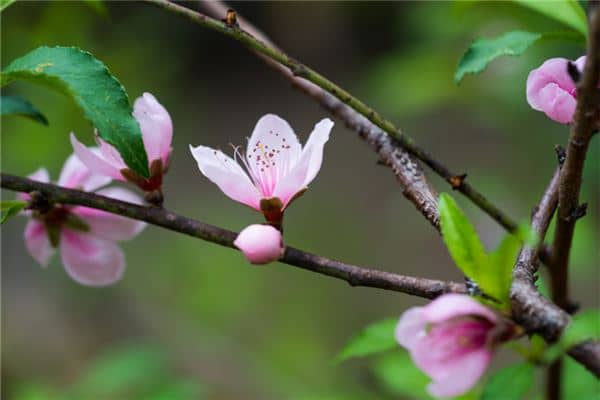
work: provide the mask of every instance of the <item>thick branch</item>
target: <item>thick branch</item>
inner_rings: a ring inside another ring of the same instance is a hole
[[[584,163],[588,147],[600,115],[600,93],[598,89],[600,74],[600,16],[599,5],[595,2],[590,2],[589,35],[587,57],[583,73],[577,85],[577,105],[570,133],[565,159],[560,178],[558,215],[555,234],[552,247],[552,278],[553,298],[556,303],[565,309],[569,307],[568,296],[568,267],[569,257],[576,221],[586,210],[579,205],[579,195],[581,186]]]
[[[525,246],[520,253],[513,271],[513,282],[511,292],[513,319],[520,324],[530,333],[537,333],[550,342],[557,340],[570,321],[570,316],[556,305],[540,294],[535,286],[537,267],[537,261],[540,248],[540,243],[536,246]],[[557,205],[560,170],[557,170],[543,196],[532,217],[532,227],[542,242],[544,238],[549,224]],[[600,342],[585,342],[570,349],[569,354],[600,378]]]
[[[237,233],[192,219],[181,216],[161,208],[136,205],[95,194],[30,180],[26,178],[1,173],[1,187],[20,192],[38,191],[51,203],[82,205],[139,220],[171,230],[234,249],[233,243]],[[307,270],[344,280],[353,286],[363,286],[395,291],[431,299],[448,292],[465,293],[465,284],[407,276],[350,265],[296,249],[288,246],[280,262]]]
[[[166,10],[185,17],[198,24],[226,35],[240,42],[250,49],[278,63],[286,68],[295,76],[310,82],[331,95],[361,115],[391,137],[408,152],[422,161],[447,181],[455,189],[461,192],[510,232],[514,232],[517,228],[517,224],[509,217],[480,193],[462,179],[457,179],[460,175],[453,172],[416,144],[413,139],[403,133],[389,121],[358,99],[317,72],[287,55],[281,51],[256,38],[250,33],[235,26],[229,26],[225,23],[166,0],[145,0],[161,7]]]

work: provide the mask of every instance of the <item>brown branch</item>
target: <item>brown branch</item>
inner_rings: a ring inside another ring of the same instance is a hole
[[[91,207],[145,222],[227,247],[234,248],[233,242],[237,233],[176,214],[162,208],[137,205],[95,194],[30,180],[26,178],[1,173],[1,188],[22,192],[39,192],[51,204],[67,204]],[[343,280],[354,286],[370,287],[394,291],[431,299],[445,293],[465,293],[465,285],[461,283],[441,281],[402,275],[343,263],[287,246],[284,255],[279,261],[286,264]]]
[[[535,246],[526,246],[521,250],[513,271],[513,281],[511,293],[513,319],[525,328],[527,332],[540,334],[546,340],[550,342],[556,341],[570,321],[570,316],[559,307],[540,294],[535,285],[539,251],[551,219],[557,206],[560,170],[557,170],[543,196],[532,217],[532,229],[538,235],[540,242]],[[595,341],[578,344],[568,351],[570,355],[598,377],[600,377],[600,342]]]
[[[600,76],[600,12],[596,2],[591,2],[590,6],[588,51],[585,67],[577,85],[577,105],[570,133],[565,159],[560,178],[558,212],[555,235],[552,246],[551,274],[552,278],[552,292],[554,301],[564,309],[568,310],[569,306],[568,291],[568,264],[576,221],[585,211],[585,207],[579,204],[579,195],[581,186],[584,163],[588,147],[600,115],[600,94],[598,87]]]
[[[437,194],[428,182],[420,165],[416,159],[401,147],[399,143],[362,115],[323,89],[309,81],[294,75],[290,69],[259,52],[254,51],[266,64],[292,83],[293,87],[303,92],[311,97],[325,109],[337,118],[345,123],[348,128],[353,130],[379,155],[381,163],[391,168],[402,188],[403,195],[412,202],[415,206],[436,229],[439,230],[439,216],[437,208]],[[275,45],[271,39],[251,23],[238,14],[237,21],[239,27],[267,45],[280,51],[279,47]],[[225,16],[230,8],[221,1],[203,1],[198,4],[215,18],[221,18]]]

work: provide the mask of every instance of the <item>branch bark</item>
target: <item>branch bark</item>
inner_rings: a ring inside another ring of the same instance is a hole
[[[250,32],[236,26],[229,26],[224,22],[166,0],[145,0],[168,11],[186,18],[195,23],[228,36],[244,45],[249,49],[269,59],[287,69],[292,76],[311,83],[338,100],[330,106],[342,115],[348,115],[338,104],[347,106],[393,139],[389,144],[399,145],[406,151],[423,162],[449,183],[456,190],[462,193],[511,233],[515,232],[518,226],[516,222],[469,184],[457,174],[452,171],[415,143],[415,141],[374,110],[342,88],[338,86],[317,72],[287,55],[267,42],[258,39]],[[431,214],[431,207],[422,214],[429,216],[430,223],[435,224],[435,214]],[[433,204],[425,197],[415,199],[412,203],[426,202],[427,208]],[[364,132],[377,132],[366,125]],[[350,125],[358,124],[364,126],[364,121],[357,120]],[[371,146],[377,146],[378,138],[372,135],[375,140]],[[318,98],[323,95],[313,92]],[[346,117],[340,118],[348,122]]]
[[[42,194],[50,204],[80,205],[102,210],[145,222],[227,247],[236,249],[233,243],[237,233],[176,214],[162,208],[142,206],[91,193],[60,187],[56,185],[38,182],[25,178],[1,173],[1,188],[22,192],[31,192],[36,191]],[[287,246],[284,255],[279,261],[286,264],[346,281],[352,286],[364,286],[400,292],[430,299],[445,293],[466,293],[465,284],[402,275],[343,263]]]
[[[600,77],[600,13],[597,1],[590,3],[589,34],[587,58],[583,73],[577,85],[577,105],[571,129],[564,163],[560,177],[558,214],[555,234],[552,247],[552,258],[551,262],[553,298],[556,303],[564,309],[569,309],[568,288],[568,265],[570,252],[576,220],[585,213],[585,207],[579,204],[579,195],[582,181],[583,167],[590,141],[597,126],[597,122],[600,117],[600,92],[598,88]]]
[[[535,285],[537,269],[537,262],[540,249],[540,243],[536,246],[525,246],[521,251],[517,259],[513,272],[513,281],[511,293],[513,319],[525,328],[527,332],[540,334],[549,343],[557,340],[570,321],[570,316],[559,307],[540,294]],[[551,219],[557,207],[560,169],[555,173],[532,217],[532,227],[542,243]],[[569,351],[569,355],[582,364],[592,373],[600,378],[600,343],[596,341],[591,341],[576,345]]]

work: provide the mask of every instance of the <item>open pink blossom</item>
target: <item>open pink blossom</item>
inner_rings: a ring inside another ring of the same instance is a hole
[[[460,395],[468,391],[484,373],[491,361],[495,346],[502,340],[506,340],[509,327],[492,311],[468,296],[456,294],[445,294],[423,307],[409,308],[401,317],[396,327],[395,335],[398,343],[407,349],[416,365],[434,381],[428,386],[428,390],[434,397],[451,397]]]
[[[63,264],[68,274],[76,281],[82,284],[92,286],[105,286],[118,281],[122,276],[125,266],[124,254],[115,241],[128,240],[136,236],[145,227],[145,223],[108,213],[103,211],[80,206],[55,205],[48,210],[40,211],[36,210],[23,212],[30,219],[25,228],[24,237],[26,248],[33,258],[43,266],[47,266],[52,255],[59,248]],[[88,191],[94,191],[111,182],[110,177],[94,174],[73,154],[67,160],[60,174],[58,185]],[[101,195],[139,204],[142,200],[130,191],[120,188],[105,188],[95,192]],[[30,179],[42,182],[49,182],[49,173],[42,168],[29,176]],[[30,199],[29,194],[20,194],[19,198],[26,200]]]
[[[322,162],[324,145],[328,141],[333,122],[326,118],[316,124],[303,149],[295,133],[286,121],[274,114],[267,114],[259,120],[248,142],[245,155],[237,153],[242,165],[221,151],[204,146],[190,147],[193,156],[196,160],[200,171],[232,199],[264,213],[268,220],[276,219],[291,202],[304,191],[319,172]]]
[[[241,231],[233,244],[240,249],[251,264],[266,264],[278,260],[282,256],[284,251],[282,237],[280,231],[269,225],[253,224]]]
[[[576,86],[572,79],[567,72],[567,66],[570,60],[563,58],[553,58],[547,60],[538,68],[531,71],[527,80],[527,100],[530,106],[536,110],[544,112],[549,118],[560,123],[567,124],[572,121],[576,106]],[[582,72],[587,57],[583,56],[574,62],[578,70]]]
[[[139,123],[150,169],[151,177],[147,179],[138,176],[129,169],[116,149],[111,145],[96,135],[96,141],[99,146],[99,150],[95,151],[87,147],[76,139],[75,134],[71,132],[71,141],[74,151],[82,162],[95,173],[108,176],[116,180],[125,181],[132,181],[144,190],[149,191],[160,188],[162,181],[162,176],[168,167],[171,150],[173,128],[170,116],[166,109],[160,104],[152,94],[145,93],[135,101],[133,115]]]

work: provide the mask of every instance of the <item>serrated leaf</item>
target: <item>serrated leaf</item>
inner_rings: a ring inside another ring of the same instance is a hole
[[[36,107],[24,98],[17,96],[0,96],[0,115],[18,115],[26,117],[45,125],[48,125],[48,120]]]
[[[574,29],[586,37],[588,33],[587,20],[585,12],[577,0],[555,0],[551,1],[529,0],[512,0],[515,2],[525,7],[529,8],[558,21]]]
[[[19,79],[49,86],[70,96],[82,109],[86,118],[97,128],[100,136],[109,143],[116,147],[126,164],[134,171],[145,178],[149,176],[148,163],[139,125],[132,115],[132,109],[125,89],[102,62],[93,57],[90,53],[74,47],[40,47],[13,61],[2,72],[2,86]]]
[[[462,80],[465,74],[470,73],[479,73],[483,71],[490,62],[499,57],[505,55],[517,56],[521,54],[529,47],[542,37],[542,34],[522,31],[510,31],[494,39],[476,39],[469,47],[460,60],[454,78],[457,84]]]
[[[475,281],[479,284],[479,273],[485,264],[486,260],[486,255],[484,247],[475,229],[452,197],[442,192],[439,199],[439,210],[442,236],[452,258],[456,264],[464,274]]]
[[[528,363],[519,363],[521,364],[512,365],[504,368],[495,373],[489,380],[482,393],[481,400],[521,400],[531,387],[534,379],[534,367]]]
[[[23,201],[13,200],[15,201],[0,201],[0,224],[4,224],[8,219],[16,215],[25,207],[27,203]]]
[[[382,352],[398,347],[397,343],[394,336],[394,331],[395,327],[398,322],[398,318],[393,318],[380,321],[369,325],[356,335],[350,339],[335,359],[339,362],[351,358],[364,356]]]
[[[0,12],[4,10],[6,8],[12,4],[16,2],[16,0],[0,0]]]

